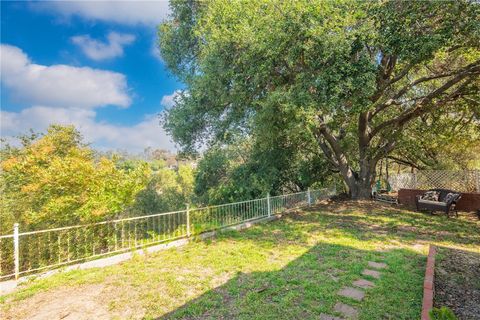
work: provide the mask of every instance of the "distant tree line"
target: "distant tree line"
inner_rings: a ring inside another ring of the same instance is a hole
[[[11,233],[13,223],[19,222],[23,231],[87,223],[109,219],[183,209],[192,196],[193,184],[193,167],[187,163],[182,164],[175,170],[169,169],[166,164],[173,155],[163,151],[148,151],[148,159],[126,154],[108,153],[96,151],[83,142],[81,134],[72,126],[51,125],[44,134],[30,133],[19,137],[19,144],[2,143],[0,169],[0,234]]]

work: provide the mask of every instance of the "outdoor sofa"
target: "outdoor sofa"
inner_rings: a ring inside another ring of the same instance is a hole
[[[426,210],[432,212],[437,211],[441,211],[445,213],[449,218],[450,210],[454,211],[455,214],[458,218],[458,212],[455,208],[456,204],[461,198],[461,194],[455,191],[450,190],[446,189],[430,189],[422,195],[416,195],[416,207],[418,211],[422,210]]]

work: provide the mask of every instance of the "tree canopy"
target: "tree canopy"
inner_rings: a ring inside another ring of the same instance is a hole
[[[166,167],[162,167],[153,172],[145,189],[138,193],[133,210],[142,214],[151,214],[181,210],[185,208],[186,204],[192,202],[194,183],[194,169],[189,164],[183,164],[178,167],[178,170],[173,170]]]
[[[151,172],[147,164],[143,163],[132,170],[127,171],[118,169],[116,161],[105,158],[95,159],[93,150],[83,143],[81,134],[72,126],[51,125],[44,135],[28,135],[21,137],[22,146],[5,145],[1,150],[0,186],[2,191],[0,228],[9,230],[0,233],[9,233],[14,222],[21,223],[23,229],[54,227],[103,220],[124,210],[133,204],[138,192],[145,188]]]
[[[339,172],[353,197],[367,197],[375,178],[375,169],[380,159],[391,156],[399,161],[421,163],[430,161],[422,154],[429,148],[441,153],[442,140],[455,148],[456,144],[473,149],[478,147],[480,110],[479,95],[480,55],[480,5],[471,1],[430,2],[402,1],[237,1],[214,0],[208,1],[171,1],[172,17],[159,27],[160,51],[169,68],[188,86],[166,115],[165,127],[186,152],[193,152],[203,146],[234,143],[240,137],[252,140],[252,145],[259,150],[271,150],[290,141],[296,143],[292,147],[309,155],[321,152],[331,171]],[[427,134],[421,132],[428,128]]]

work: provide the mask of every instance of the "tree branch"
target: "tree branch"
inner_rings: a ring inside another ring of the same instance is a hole
[[[467,78],[467,81],[465,82],[445,99],[438,104],[443,104],[447,102],[449,98],[458,96],[461,90],[471,81],[472,77],[480,74],[480,61],[476,61],[465,68],[454,77],[427,95],[417,103],[415,104],[416,106],[405,111],[396,117],[380,124],[374,128],[370,134],[370,139],[384,129],[394,125],[402,125],[414,118],[419,116],[431,110],[430,102],[444,93],[449,89],[463,80]]]
[[[363,159],[365,155],[365,149],[367,148],[369,141],[368,134],[367,129],[368,131],[368,118],[369,114],[365,112],[363,112],[359,114],[358,121],[358,136],[359,140],[358,140],[360,156],[360,159]]]
[[[388,87],[399,81],[405,77],[408,73],[416,64],[415,63],[411,63],[407,65],[396,75],[396,76],[380,85],[377,91],[371,96],[370,100],[375,103],[383,94]],[[393,68],[389,75],[390,77],[393,72]],[[369,118],[369,120],[373,117],[372,113]]]
[[[322,135],[330,147],[336,159],[336,164],[341,173],[344,177],[345,181],[351,181],[355,179],[354,173],[349,166],[347,158],[340,145],[336,137],[330,132],[325,124],[321,115],[317,115],[317,119],[319,123],[318,129],[318,133]]]
[[[321,138],[322,137],[317,137],[317,142],[318,140],[319,145],[327,159],[334,167],[338,168],[339,166],[338,162],[335,159],[330,148],[329,147]]]
[[[387,158],[392,160],[395,162],[415,168],[419,170],[423,169],[424,168],[417,165],[417,164],[408,160],[399,158],[398,157],[389,155]]]
[[[369,121],[380,112],[393,105],[397,105],[401,104],[395,100],[401,98],[405,94],[412,88],[422,83],[452,76],[456,74],[462,73],[468,70],[473,69],[480,64],[478,60],[461,69],[454,72],[450,72],[438,74],[435,75],[422,77],[408,84],[403,87],[390,99],[384,103],[378,104],[375,108],[375,110],[370,114]],[[400,75],[401,76],[397,81],[401,79],[411,68],[414,65],[410,65],[409,68],[404,69],[405,72],[402,76],[402,72]],[[390,85],[394,83],[393,79],[389,84]]]
[[[375,164],[383,157],[386,157],[390,151],[391,152],[393,150],[397,142],[394,138],[393,140],[388,141],[382,146],[378,148],[376,153],[374,157],[372,159],[372,163],[376,163]]]

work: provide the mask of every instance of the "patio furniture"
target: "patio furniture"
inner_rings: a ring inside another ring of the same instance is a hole
[[[434,211],[440,211],[445,212],[448,218],[450,215],[450,211],[454,211],[455,214],[458,218],[458,212],[455,208],[456,204],[461,197],[460,193],[451,190],[445,189],[430,189],[422,195],[416,195],[416,206],[418,211],[423,210],[428,210],[433,214]]]
[[[393,204],[398,204],[398,199],[396,196],[387,194],[385,193],[375,193],[373,196],[374,200],[386,203]]]
[[[398,198],[394,195],[390,195],[389,192],[388,188],[386,189],[382,189],[381,190],[379,181],[377,181],[377,183],[372,187],[371,196],[374,200],[387,203],[394,204],[398,204]]]

